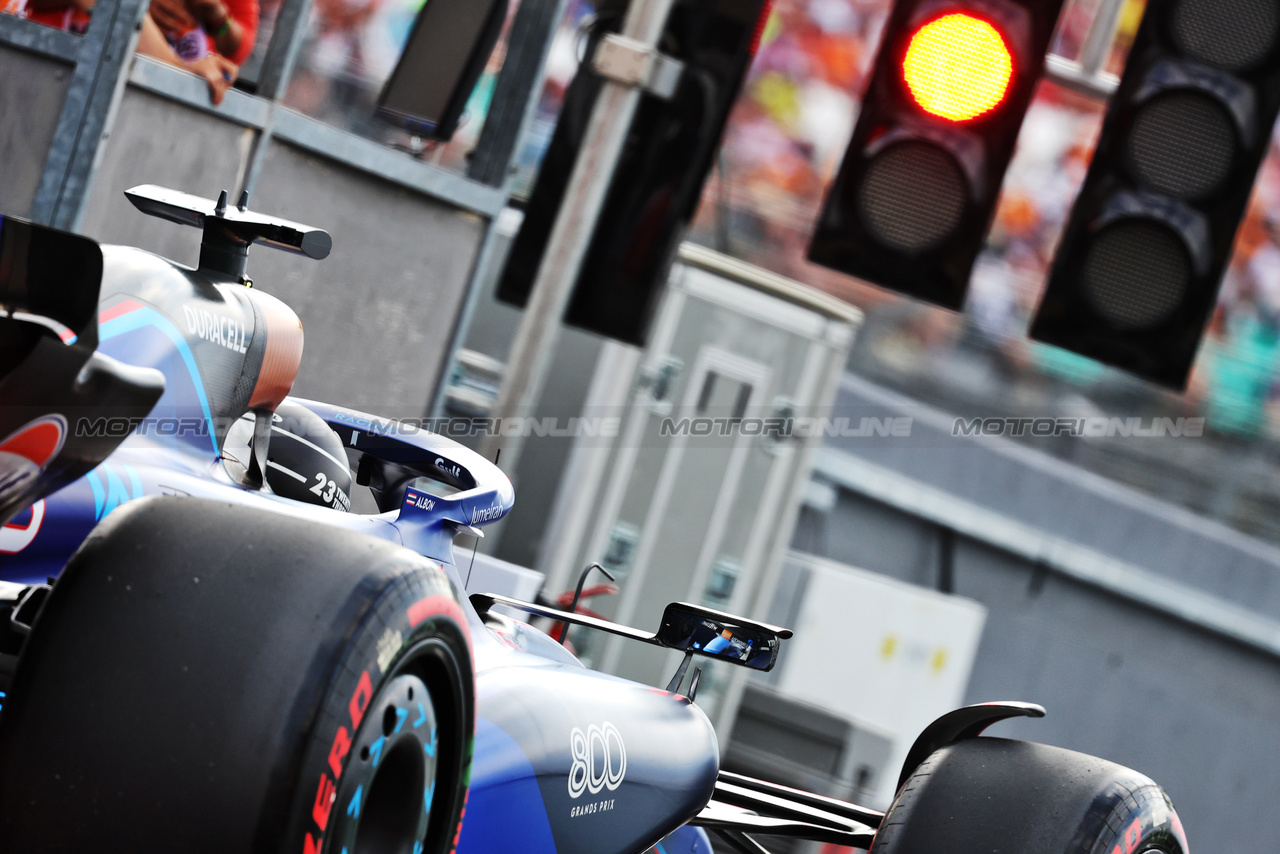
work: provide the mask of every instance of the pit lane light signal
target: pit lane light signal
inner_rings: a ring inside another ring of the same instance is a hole
[[[641,97],[563,319],[566,324],[642,347],[686,225],[694,214],[729,115],[769,17],[772,0],[675,0],[659,42],[662,51],[685,66],[669,99],[648,92]],[[596,31],[588,38],[587,57],[567,90],[562,111],[498,283],[497,295],[500,300],[523,308],[528,298],[581,144],[590,113],[601,87],[601,79],[592,69],[591,58],[605,32],[618,27],[601,14]]]
[[[902,65],[903,78],[915,102],[927,113],[954,122],[969,121],[997,107],[1006,98],[1012,73],[1012,58],[1001,34],[986,20],[961,12],[943,15],[915,31],[910,40]]]
[[[1067,222],[1030,335],[1178,390],[1184,387],[1198,343],[1215,304],[1234,239],[1280,107],[1280,8],[1274,0],[1165,0],[1149,3],[1117,90],[1105,116],[1096,152]]]
[[[1062,4],[1061,0],[898,0],[888,20],[853,135],[818,222],[809,250],[809,260],[953,310],[961,307],[972,267],[994,213],[996,200]]]

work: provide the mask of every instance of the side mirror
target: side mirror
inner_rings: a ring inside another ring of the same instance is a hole
[[[791,630],[756,622],[692,604],[677,602],[666,606],[656,639],[663,646],[728,661],[735,664],[763,671],[769,671],[776,661],[781,641],[792,636]]]

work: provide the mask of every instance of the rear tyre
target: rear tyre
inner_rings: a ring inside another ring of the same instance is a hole
[[[1189,854],[1182,826],[1167,795],[1158,785],[1135,771],[1101,759],[1047,745],[984,737],[962,740],[932,753],[903,785],[877,833],[869,854],[989,854],[994,851],[1066,854]]]
[[[453,850],[464,804],[474,724],[473,678],[466,621],[452,586],[440,566],[386,541],[248,508],[189,499],[144,499],[117,510],[86,542],[57,581],[26,647],[0,722],[0,837],[12,851],[161,850],[400,854],[445,854]]]

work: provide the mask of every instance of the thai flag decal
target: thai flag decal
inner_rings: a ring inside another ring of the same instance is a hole
[[[434,509],[435,503],[435,499],[411,489],[406,490],[405,505],[413,507],[417,509],[429,511]]]

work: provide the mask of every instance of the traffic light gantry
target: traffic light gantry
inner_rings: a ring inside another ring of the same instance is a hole
[[[849,146],[821,213],[809,250],[809,260],[954,310],[962,306],[970,273],[993,216],[998,193],[1045,58],[1063,0],[900,0],[890,14]]]
[[[739,92],[769,14],[772,0],[676,0],[666,21],[659,44],[664,53],[683,67],[669,95],[645,93],[638,106],[564,315],[564,323],[642,347],[646,342],[650,323],[685,226],[693,216],[735,98]],[[603,83],[594,62],[611,27],[607,16],[601,14],[587,44],[585,60],[566,92],[565,103],[498,283],[498,299],[521,307],[527,301],[570,176],[581,151],[586,122]]]
[[[1214,306],[1239,225],[1280,108],[1280,7],[1272,0],[1154,0],[1149,3],[1118,87],[1105,116],[1097,147],[1056,253],[1046,291],[1030,331],[1031,336],[1179,390],[1184,386],[1201,336]]]

